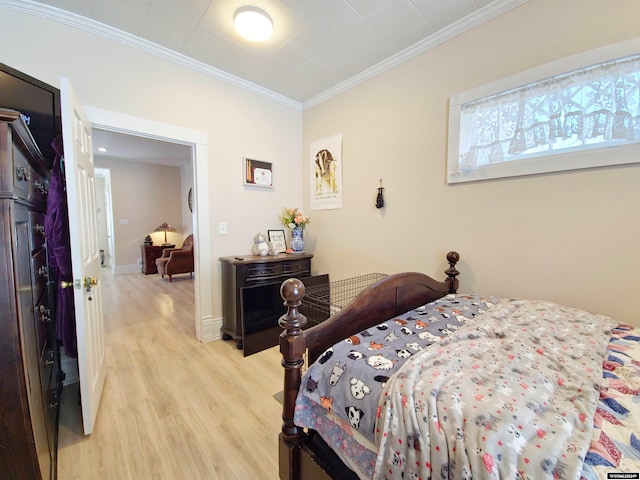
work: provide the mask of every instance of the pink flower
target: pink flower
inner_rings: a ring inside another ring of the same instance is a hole
[[[310,221],[310,217],[302,214],[297,208],[283,208],[282,214],[280,215],[280,219],[283,225],[290,228],[296,228],[294,227],[304,228]]]

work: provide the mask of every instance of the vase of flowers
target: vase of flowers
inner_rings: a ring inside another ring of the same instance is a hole
[[[291,249],[295,252],[300,252],[304,251],[304,243],[303,230],[310,222],[310,217],[305,215],[297,208],[284,208],[280,216],[280,219],[283,225],[291,229],[291,239],[290,243]]]

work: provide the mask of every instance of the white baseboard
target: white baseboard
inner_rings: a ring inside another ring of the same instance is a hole
[[[222,338],[221,328],[222,326],[222,317],[217,318],[215,319],[211,317],[204,317],[201,322],[201,330],[200,341],[203,343],[208,343]]]
[[[141,266],[138,264],[130,264],[128,265],[116,265],[115,269],[114,270],[114,274],[119,275],[117,274],[122,274],[141,273]]]

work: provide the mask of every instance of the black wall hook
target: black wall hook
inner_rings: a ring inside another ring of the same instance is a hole
[[[378,192],[375,207],[379,209],[384,207],[384,203],[383,192],[384,188],[382,186],[382,179],[380,179],[380,185],[378,189]]]

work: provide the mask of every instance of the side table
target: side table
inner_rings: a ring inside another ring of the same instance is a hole
[[[142,265],[141,270],[145,275],[157,273],[157,268],[155,262],[156,259],[162,256],[163,250],[166,248],[175,248],[175,245],[141,245]]]

